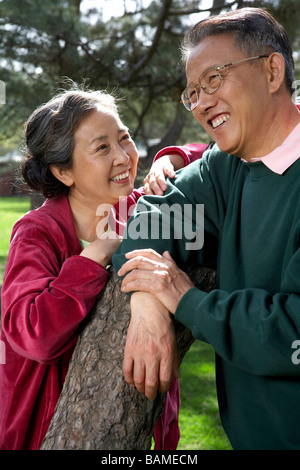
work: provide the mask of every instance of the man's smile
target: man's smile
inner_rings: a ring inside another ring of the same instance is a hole
[[[226,122],[229,117],[229,114],[219,114],[219,115],[215,117],[209,121],[211,125],[213,128],[214,129],[218,128],[219,126],[225,122]]]

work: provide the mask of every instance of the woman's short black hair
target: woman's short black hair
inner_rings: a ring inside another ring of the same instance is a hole
[[[49,198],[67,193],[69,188],[57,179],[50,170],[50,165],[55,165],[62,168],[70,168],[72,164],[72,157],[74,146],[74,134],[80,123],[84,119],[100,105],[118,114],[118,111],[115,98],[111,95],[101,91],[85,91],[78,89],[73,89],[58,93],[47,103],[36,109],[25,124],[25,139],[26,147],[24,153],[24,160],[21,166],[21,175],[24,182],[33,190],[41,193],[44,197]]]

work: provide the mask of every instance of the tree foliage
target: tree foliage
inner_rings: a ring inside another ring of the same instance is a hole
[[[179,46],[185,30],[200,17],[190,16],[204,11],[207,15],[227,9],[245,6],[265,6],[285,25],[294,44],[299,45],[299,15],[298,0],[262,0],[258,1],[232,0],[212,0],[210,8],[205,10],[203,0],[138,0],[130,3],[130,11],[124,1],[124,11],[115,11],[115,15],[108,20],[103,15],[103,7],[116,2],[110,0],[96,1],[96,7],[86,11],[83,0],[0,0],[0,77],[6,84],[6,105],[0,107],[1,131],[0,139],[8,139],[15,135],[15,140],[20,138],[23,123],[33,109],[49,99],[57,89],[68,87],[66,78],[78,84],[84,83],[92,88],[105,89],[120,98],[120,107],[126,124],[130,126],[134,138],[146,146],[150,160],[157,147],[194,140],[207,140],[206,135],[199,135],[199,126],[193,126],[193,119],[180,105],[180,94],[185,85],[185,75],[180,65]]]

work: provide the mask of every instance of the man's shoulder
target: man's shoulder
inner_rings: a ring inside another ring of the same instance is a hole
[[[181,170],[182,174],[188,177],[196,177],[206,171],[211,174],[219,175],[224,176],[229,173],[235,172],[238,166],[242,164],[239,158],[221,151],[215,143],[212,147],[207,149],[203,154],[202,158],[193,162],[189,165]]]

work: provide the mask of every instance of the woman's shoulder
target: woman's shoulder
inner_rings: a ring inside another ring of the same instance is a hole
[[[68,202],[66,197],[47,199],[41,207],[29,211],[20,218],[13,226],[11,238],[11,242],[20,238],[35,239],[44,238],[48,240],[52,240],[60,244],[65,240],[66,234],[70,232],[74,226]]]

